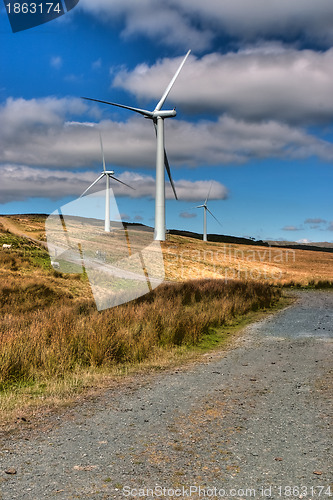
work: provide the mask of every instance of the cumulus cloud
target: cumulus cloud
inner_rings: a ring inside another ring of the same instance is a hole
[[[280,37],[291,40],[297,37],[312,41],[315,40],[326,45],[333,40],[333,6],[331,0],[272,0],[268,2],[264,0],[223,0],[168,0],[159,3],[153,0],[107,0],[81,0],[80,7],[85,10],[96,15],[100,20],[111,21],[115,19],[123,23],[122,36],[127,37],[138,35],[143,35],[157,42],[169,46],[186,47],[190,46],[196,50],[207,49],[220,35],[224,34],[244,40],[270,39]]]
[[[91,108],[82,100],[71,98],[63,99],[47,98],[29,100],[19,99],[9,99],[0,109],[0,163],[36,166],[48,168],[90,168],[101,163],[101,156],[98,132],[93,127],[97,127],[102,131],[106,162],[110,165],[116,165],[127,168],[155,168],[156,140],[151,122],[133,115],[125,122],[104,120],[99,123],[75,120],[74,116],[97,116],[94,104]],[[223,115],[216,121],[200,120],[194,123],[181,120],[167,120],[166,125],[166,146],[171,167],[209,165],[240,164],[254,158],[292,158],[301,159],[315,156],[326,161],[333,161],[333,145],[307,133],[302,129],[273,121],[255,123]]]
[[[0,190],[0,203],[4,204],[13,201],[20,201],[32,198],[49,198],[53,200],[58,200],[70,196],[80,196],[83,192],[97,177],[98,173],[91,171],[82,172],[34,168],[24,165],[1,165],[0,170],[1,181]],[[153,176],[144,175],[127,171],[116,176],[121,180],[135,188],[135,190],[131,190],[122,184],[112,181],[112,188],[116,197],[129,196],[133,198],[147,197],[153,199],[155,195],[155,180]],[[199,181],[177,180],[175,185],[179,199],[185,201],[197,201],[206,197],[211,181]],[[211,192],[211,199],[225,199],[228,195],[228,190],[223,184],[214,181]],[[90,193],[101,191],[106,187],[102,179]],[[173,192],[168,182],[166,188],[166,199],[174,199]],[[134,220],[141,221],[139,214]]]
[[[332,220],[327,228],[328,229],[326,230],[333,231],[333,222]]]
[[[1,181],[0,190],[0,203],[3,204],[13,201],[22,201],[31,198],[48,198],[55,200],[63,198],[67,196],[80,195],[87,186],[93,176],[91,172],[87,172],[83,173],[75,172],[33,168],[25,165],[1,165],[0,170]]]
[[[192,55],[186,63],[168,99],[171,104],[181,105],[181,109],[193,112],[209,112],[217,114],[226,113],[236,118],[252,121],[273,120],[293,123],[318,123],[330,120],[333,112],[333,94],[331,90],[331,83],[333,79],[333,48],[323,52],[286,48],[279,44],[263,45],[225,54],[211,53],[199,58]],[[166,59],[157,61],[152,67],[142,63],[132,70],[122,69],[113,79],[113,86],[124,89],[134,94],[138,100],[158,99],[178,64],[180,59]]]
[[[111,2],[108,0],[95,0],[92,2],[88,0],[81,0],[80,7],[89,12],[96,15],[99,20],[103,20],[108,22],[120,19],[123,23],[122,36],[125,38],[130,38],[137,35],[142,35],[150,39],[157,40],[159,44],[163,44],[172,47],[177,47],[190,46],[195,50],[204,50],[210,46],[214,38],[214,33],[210,27],[198,26],[190,17],[183,14],[177,5],[169,1],[157,2],[153,0],[115,0]]]

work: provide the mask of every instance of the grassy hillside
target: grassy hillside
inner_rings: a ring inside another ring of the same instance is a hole
[[[277,253],[261,247],[207,243],[180,236],[173,236],[162,245],[168,283],[135,301],[101,312],[97,312],[89,283],[85,275],[59,273],[52,268],[46,248],[43,216],[21,216],[0,219],[0,315],[0,387],[1,397],[0,416],[8,416],[8,412],[19,407],[62,400],[89,386],[98,385],[110,377],[143,367],[161,367],[193,355],[199,349],[211,349],[226,342],[235,327],[258,311],[276,307],[282,294],[280,284],[293,280],[306,284],[311,280],[332,280],[332,254],[318,252],[282,250]],[[3,243],[13,245],[10,250],[1,249]]]
[[[249,280],[257,280],[275,284],[288,284],[292,282],[306,285],[310,282],[327,281],[333,281],[333,253],[285,248],[274,248],[250,245],[228,244],[209,242],[205,243],[194,239],[172,235],[169,240],[163,243],[163,248],[166,271],[166,275],[168,279],[177,281],[202,278],[221,278],[228,281],[236,279]]]
[[[235,279],[256,280],[268,282],[274,284],[287,284],[291,282],[306,285],[310,282],[327,281],[333,281],[333,253],[280,247],[268,247],[242,244],[209,242],[205,243],[197,239],[176,235],[168,235],[168,240],[162,244],[165,265],[166,281],[179,281],[208,278],[223,279],[229,281]],[[29,236],[33,241],[40,240],[44,246],[46,241],[44,224],[46,216],[42,215],[23,215],[19,216],[12,216],[0,219],[0,223],[9,225],[11,232],[15,229],[17,234]],[[5,237],[0,237],[0,243],[13,241],[10,233]]]

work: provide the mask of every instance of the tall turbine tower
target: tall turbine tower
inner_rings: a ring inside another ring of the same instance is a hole
[[[171,89],[177,78],[191,51],[189,50],[180,65],[155,108],[153,111],[149,111],[120,104],[84,97],[82,98],[89,100],[127,109],[140,114],[147,118],[152,120],[155,128],[157,141],[156,164],[156,176],[155,215],[155,240],[164,241],[166,229],[165,218],[165,177],[164,164],[176,199],[178,199],[172,178],[169,164],[165,148],[164,125],[164,119],[176,116],[176,109],[170,110],[161,110]]]
[[[212,184],[211,184],[207,197],[203,205],[201,205],[194,208],[202,208],[204,209],[203,220],[203,241],[207,242],[207,210],[210,214],[220,225],[222,228],[222,224],[220,222],[213,214],[208,208],[207,204],[212,186]]]
[[[110,178],[111,178],[124,185],[131,189],[135,189],[113,176],[114,171],[110,170],[106,170],[104,153],[102,137],[100,132],[100,141],[102,157],[103,165],[103,171],[97,179],[84,191],[80,197],[82,197],[96,184],[105,176],[106,178],[105,202],[105,232],[110,232]]]

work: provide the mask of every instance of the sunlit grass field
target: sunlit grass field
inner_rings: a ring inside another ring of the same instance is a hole
[[[146,367],[159,368],[178,362],[196,349],[212,349],[229,341],[232,328],[257,311],[268,310],[281,302],[282,285],[293,281],[293,285],[332,286],[332,254],[321,252],[296,251],[296,253],[271,253],[264,247],[226,246],[216,243],[204,244],[200,241],[174,236],[162,244],[166,273],[166,282],[154,291],[132,302],[100,312],[96,310],[89,282],[85,275],[60,273],[52,268],[45,244],[45,238],[43,217],[10,218],[11,229],[0,226],[0,247],[4,243],[13,245],[9,251],[0,249],[0,413],[4,419],[10,411],[38,401],[58,401],[106,378]]]

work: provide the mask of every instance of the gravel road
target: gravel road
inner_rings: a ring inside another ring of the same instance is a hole
[[[333,292],[298,292],[298,301],[294,305],[247,328],[228,352],[204,356],[200,363],[158,374],[137,378],[133,383],[116,390],[108,390],[92,400],[87,400],[53,419],[52,425],[41,426],[39,434],[26,432],[7,438],[1,449],[0,499],[49,499],[194,498],[258,498],[292,498],[329,499],[329,484],[333,494],[330,422],[332,379]],[[12,467],[17,474],[6,474]]]

